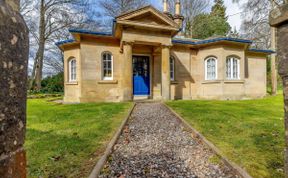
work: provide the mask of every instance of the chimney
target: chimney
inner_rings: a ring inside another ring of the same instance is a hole
[[[168,10],[168,4],[167,0],[163,0],[163,12],[165,13],[169,13]]]
[[[181,14],[181,4],[180,0],[176,0],[175,9],[175,13],[174,18],[173,18],[175,22],[179,25],[180,28],[182,28],[183,24],[184,18]]]
[[[180,0],[176,0],[175,9],[175,16],[177,16],[181,15],[181,5]]]

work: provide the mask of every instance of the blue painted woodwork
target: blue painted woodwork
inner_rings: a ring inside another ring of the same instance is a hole
[[[149,64],[149,57],[145,56],[133,56],[133,94],[136,95],[150,95],[150,81]]]

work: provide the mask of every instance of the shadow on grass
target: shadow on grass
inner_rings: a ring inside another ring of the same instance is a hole
[[[55,132],[49,131],[41,131],[34,129],[27,129],[27,136],[36,139],[30,140],[26,143],[26,149],[31,150],[27,154],[30,159],[28,160],[29,174],[35,176],[40,177],[46,175],[49,177],[67,177],[69,172],[72,173],[74,168],[79,166],[84,155],[80,153],[87,149],[96,145],[90,144],[89,139],[82,138],[76,133],[69,135],[56,134]],[[45,165],[41,164],[45,161]],[[87,147],[83,148],[83,145]]]

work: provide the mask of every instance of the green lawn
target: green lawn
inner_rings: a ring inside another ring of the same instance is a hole
[[[45,99],[30,99],[28,102],[28,107],[27,130],[25,147],[27,152],[29,177],[87,177],[99,157],[103,152],[105,148],[105,144],[109,142],[115,132],[128,112],[129,108],[132,106],[131,103],[100,103],[88,104],[64,105],[56,104]]]
[[[257,178],[268,177],[272,177],[279,178],[284,177],[283,170],[284,131],[283,110],[283,97],[280,95],[259,100],[233,101],[173,101],[166,103],[177,112],[195,128],[203,134],[206,138],[212,142],[231,160],[237,163],[248,171],[250,175]]]

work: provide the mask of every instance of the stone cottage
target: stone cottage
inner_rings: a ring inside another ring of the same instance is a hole
[[[249,47],[253,41],[226,37],[219,37],[202,40],[181,37],[181,29],[184,18],[181,14],[180,1],[176,3],[174,16],[168,12],[167,4],[164,0],[164,12],[159,11],[150,5],[121,15],[115,18],[112,32],[106,33],[87,30],[69,29],[74,39],[56,43],[64,54],[65,102],[130,101],[134,99],[141,98],[160,100],[189,99],[221,99],[225,100],[230,99],[260,98],[266,95],[266,57],[273,51],[253,49]]]

